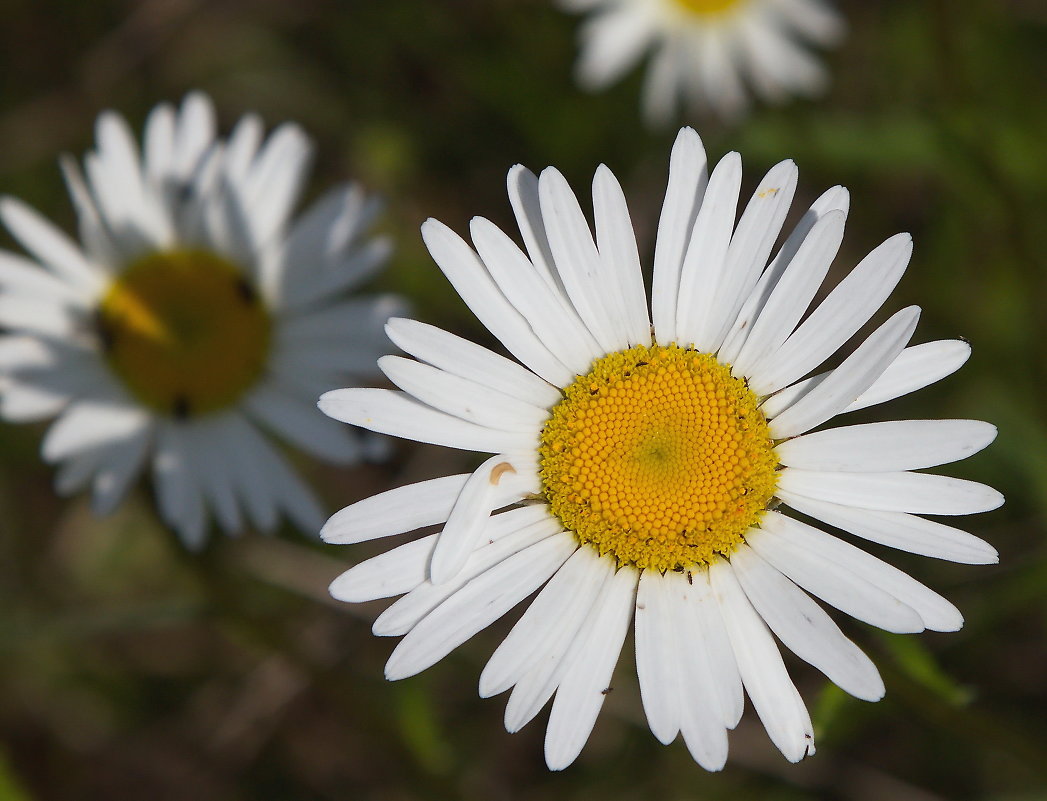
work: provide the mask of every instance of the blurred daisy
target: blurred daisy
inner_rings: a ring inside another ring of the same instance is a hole
[[[540,589],[480,675],[481,696],[512,690],[504,718],[510,732],[529,722],[555,693],[546,738],[546,762],[556,770],[574,761],[594,725],[630,622],[634,622],[637,675],[650,729],[665,744],[681,734],[695,760],[712,771],[725,765],[727,735],[742,715],[743,687],[776,747],[792,762],[814,752],[811,721],[771,634],[850,694],[875,701],[885,690],[875,667],[810,596],[889,631],[957,630],[963,621],[955,606],[915,580],[846,541],[779,511],[783,505],[861,538],[924,555],[968,563],[996,562],[995,549],[966,532],[917,516],[974,514],[1000,505],[1001,494],[979,483],[912,471],[958,460],[982,449],[996,436],[993,425],[969,420],[904,420],[813,430],[837,416],[909,393],[956,371],[970,353],[960,340],[909,346],[920,310],[911,306],[891,316],[834,369],[804,379],[866,325],[900,279],[912,252],[909,235],[895,235],[873,251],[804,318],[841,244],[848,204],[847,190],[835,186],[818,199],[771,258],[798,180],[789,160],[770,169],[736,222],[742,164],[731,152],[707,176],[705,152],[695,131],[684,128],[675,143],[657,239],[650,314],[625,196],[610,170],[600,166],[593,183],[595,239],[565,178],[551,167],[538,178],[519,165],[508,174],[509,193],[527,252],[483,217],[471,221],[473,248],[435,219],[425,223],[422,234],[435,260],[475,314],[522,365],[424,323],[394,318],[386,328],[395,344],[420,361],[386,355],[379,366],[401,390],[347,389],[326,393],[319,404],[329,415],[370,430],[491,455],[475,472],[430,480],[368,498],[333,515],[321,534],[329,542],[354,543],[443,522],[443,530],[363,562],[332,583],[335,598],[356,602],[406,593],[373,624],[378,635],[404,635],[385,668],[390,680],[417,674]]]
[[[595,12],[581,30],[581,55],[576,69],[578,82],[589,90],[601,90],[621,77],[649,50],[653,51],[643,95],[644,111],[650,122],[664,122],[673,115],[678,101],[683,100],[694,110],[708,110],[730,120],[745,111],[747,98],[744,81],[765,101],[778,102],[793,94],[812,95],[821,91],[827,79],[823,69],[804,44],[832,45],[841,38],[844,23],[823,0],[560,0],[561,5],[575,12]]]
[[[61,166],[79,218],[80,246],[26,205],[8,196],[0,202],[0,219],[34,259],[0,251],[0,408],[7,421],[32,421],[57,416],[42,444],[44,459],[62,464],[55,483],[62,494],[91,486],[97,512],[111,511],[148,461],[161,514],[191,548],[203,544],[209,510],[227,532],[240,531],[247,519],[260,530],[272,529],[283,512],[305,530],[316,530],[324,518],[317,501],[259,429],[266,428],[320,458],[352,464],[374,446],[315,412],[315,396],[360,372],[372,373],[384,320],[398,307],[391,298],[344,298],[345,292],[372,274],[388,257],[387,241],[361,238],[378,210],[356,185],[330,192],[293,225],[288,218],[301,192],[312,147],[299,127],[285,123],[266,139],[258,116],[244,116],[228,140],[216,139],[214,109],[208,97],[190,93],[179,110],[161,104],[149,114],[141,157],[127,123],[113,112],[102,113],[97,122],[97,150],[85,157],[86,180],[74,160],[65,157]]]

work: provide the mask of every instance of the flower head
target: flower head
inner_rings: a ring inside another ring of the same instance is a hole
[[[843,31],[842,20],[823,0],[560,0],[567,10],[592,13],[581,32],[581,52],[576,75],[581,86],[595,91],[606,87],[635,65],[648,49],[652,52],[643,95],[644,113],[653,123],[669,120],[681,100],[693,110],[709,111],[731,120],[744,112],[748,102],[745,84],[765,101],[778,102],[793,94],[814,95],[826,84],[824,70],[803,44],[831,45],[840,39]]]
[[[920,309],[904,308],[885,321],[832,370],[811,375],[869,321],[902,277],[912,251],[909,235],[893,236],[873,251],[806,315],[841,245],[848,192],[835,186],[820,197],[773,254],[798,178],[790,160],[771,168],[736,221],[741,175],[739,155],[729,153],[708,175],[704,150],[694,130],[684,129],[676,140],[656,243],[649,310],[626,200],[612,172],[600,166],[593,182],[595,237],[564,177],[551,167],[538,178],[518,165],[509,173],[509,191],[526,252],[486,219],[470,224],[474,249],[436,220],[425,223],[422,234],[435,260],[470,307],[519,363],[420,322],[394,318],[386,328],[393,342],[417,359],[383,356],[379,366],[402,391],[349,389],[327,392],[319,404],[329,415],[367,429],[491,455],[476,471],[401,487],[354,504],[333,516],[322,532],[328,542],[353,543],[443,523],[442,532],[401,546],[351,568],[331,585],[334,597],[355,602],[404,594],[374,622],[376,635],[404,635],[385,668],[388,679],[404,678],[425,669],[537,590],[537,595],[481,672],[481,696],[511,690],[504,721],[511,732],[528,723],[555,694],[546,740],[546,762],[556,770],[575,760],[593,726],[630,623],[635,627],[636,664],[643,705],[653,734],[667,744],[680,733],[697,762],[714,771],[726,763],[727,733],[742,715],[743,687],[774,743],[791,762],[815,751],[811,721],[771,635],[859,699],[878,700],[885,690],[876,668],[811,597],[893,632],[959,629],[963,617],[949,601],[849,541],[787,514],[787,507],[855,537],[966,564],[996,562],[995,549],[967,532],[918,516],[978,513],[1002,504],[1000,493],[974,482],[914,471],[965,458],[991,443],[995,427],[971,420],[905,420],[816,429],[837,416],[907,394],[951,374],[966,361],[970,348],[959,340],[910,345]]]
[[[209,509],[228,532],[241,529],[246,515],[257,528],[271,529],[282,511],[307,531],[323,519],[316,501],[259,429],[267,428],[317,456],[347,464],[358,460],[371,445],[316,413],[313,400],[322,391],[373,369],[384,320],[400,306],[391,298],[344,298],[345,292],[374,272],[388,256],[388,242],[361,238],[377,212],[377,204],[352,184],[335,189],[295,222],[289,218],[301,192],[312,147],[297,125],[284,124],[267,137],[256,115],[242,118],[227,141],[216,137],[213,105],[206,96],[193,92],[178,110],[160,104],[148,117],[141,156],[127,123],[113,112],[102,113],[97,122],[97,149],[84,158],[86,177],[71,157],[61,164],[77,212],[81,240],[78,245],[18,199],[0,200],[0,219],[34,259],[0,251],[0,322],[8,332],[0,340],[0,414],[16,422],[57,417],[42,443],[44,458],[61,464],[56,486],[64,493],[91,486],[97,511],[110,511],[149,460],[162,516],[190,546],[202,544]]]

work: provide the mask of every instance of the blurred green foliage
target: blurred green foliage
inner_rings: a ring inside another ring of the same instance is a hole
[[[541,761],[542,722],[510,737],[501,727],[501,702],[476,699],[474,681],[505,625],[484,634],[423,675],[394,685],[380,678],[391,644],[369,635],[372,607],[344,608],[326,598],[326,584],[346,565],[376,550],[323,547],[298,535],[218,541],[201,556],[186,555],[156,521],[144,488],[108,520],[93,519],[83,498],[57,500],[37,453],[42,427],[0,426],[0,800],[112,798],[280,801],[343,799],[729,799],[1037,799],[1047,797],[1047,469],[1046,227],[1042,222],[1047,196],[1047,11],[1033,0],[838,2],[850,25],[846,44],[826,56],[833,84],[825,98],[757,110],[740,127],[692,119],[714,159],[733,148],[743,153],[750,188],[772,163],[791,156],[802,170],[796,213],[828,186],[841,182],[853,192],[850,222],[836,277],[892,232],[909,229],[917,242],[912,266],[884,313],[914,302],[925,308],[917,340],[963,336],[975,346],[971,363],[949,380],[865,417],[976,417],[997,422],[1001,437],[989,451],[949,472],[994,484],[1009,497],[1005,509],[966,522],[1002,552],[999,567],[959,566],[884,552],[889,559],[954,599],[969,621],[959,634],[890,638],[849,620],[844,629],[873,654],[885,677],[888,697],[875,706],[853,700],[793,659],[789,665],[812,709],[820,739],[818,756],[791,767],[772,749],[750,709],[732,741],[724,773],[708,775],[692,763],[681,742],[665,749],[646,732],[627,653],[594,736],[574,767],[551,775]],[[319,143],[312,195],[353,177],[389,201],[382,227],[398,242],[393,266],[374,286],[408,293],[419,318],[490,343],[428,258],[416,230],[432,214],[461,232],[475,213],[512,228],[503,177],[511,164],[557,165],[582,193],[600,160],[612,167],[626,187],[643,254],[650,254],[673,130],[645,130],[638,117],[639,71],[600,96],[580,93],[570,80],[577,23],[544,0],[343,0],[96,0],[5,0],[0,36],[0,191],[23,197],[69,229],[73,218],[55,163],[59,151],[84,152],[100,108],[120,109],[138,129],[150,106],[200,87],[214,96],[226,127],[247,110],[300,122]],[[384,488],[468,465],[467,456],[403,444],[390,465],[338,470],[302,463],[332,510]]]

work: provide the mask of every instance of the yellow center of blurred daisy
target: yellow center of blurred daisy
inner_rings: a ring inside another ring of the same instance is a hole
[[[98,308],[97,325],[108,364],[142,404],[178,419],[214,411],[233,404],[259,377],[265,365],[270,339],[270,315],[250,284],[235,265],[207,251],[183,250],[149,254],[131,264],[111,285]]]
[[[539,450],[542,487],[553,513],[582,541],[604,554],[613,554],[619,563],[663,571],[710,563],[717,554],[729,554],[765,510],[775,491],[777,461],[766,422],[753,392],[712,356],[674,345],[668,346],[635,347],[597,359],[589,373],[568,386],[542,430]]]
[[[678,6],[689,13],[705,16],[713,16],[722,14],[738,4],[743,0],[671,0]]]

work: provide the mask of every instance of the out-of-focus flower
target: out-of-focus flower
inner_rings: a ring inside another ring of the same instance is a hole
[[[912,471],[964,459],[995,439],[994,426],[971,420],[904,420],[814,430],[835,417],[907,394],[951,374],[967,360],[970,347],[957,340],[908,346],[920,311],[914,306],[895,313],[834,369],[806,378],[868,322],[900,280],[913,250],[909,235],[895,235],[874,250],[805,317],[842,242],[849,193],[835,186],[818,199],[771,258],[797,185],[797,169],[787,160],[769,170],[737,221],[741,159],[729,153],[708,176],[703,145],[694,130],[683,129],[674,147],[655,251],[650,311],[625,196],[610,170],[600,167],[593,182],[595,239],[563,175],[550,167],[538,178],[519,165],[509,173],[509,193],[527,252],[486,219],[472,220],[472,247],[438,221],[425,222],[422,233],[434,259],[471,309],[519,363],[420,322],[394,318],[386,327],[394,343],[419,360],[386,355],[378,364],[401,391],[344,388],[323,395],[321,408],[335,418],[381,433],[493,455],[471,474],[453,475],[391,490],[348,507],[332,517],[321,534],[330,543],[360,542],[442,522],[443,530],[360,563],[331,584],[334,597],[353,603],[404,594],[374,622],[375,634],[403,636],[385,667],[388,679],[401,679],[426,669],[537,590],[537,596],[490,659],[479,680],[483,697],[511,690],[504,719],[510,732],[528,723],[555,694],[546,739],[546,762],[556,770],[574,761],[595,723],[630,623],[634,621],[637,677],[650,729],[665,744],[681,733],[694,759],[712,771],[724,766],[728,732],[742,716],[744,687],[774,744],[793,762],[815,751],[811,721],[771,634],[849,693],[871,702],[885,691],[875,666],[810,596],[894,633],[959,629],[963,618],[950,602],[905,574],[841,538],[780,511],[785,506],[863,539],[934,557],[968,563],[996,562],[995,549],[968,533],[918,516],[981,513],[1002,503],[1001,494],[979,483]]]
[[[642,98],[646,118],[656,124],[671,119],[681,99],[693,111],[709,111],[730,120],[745,112],[748,101],[745,83],[766,102],[779,102],[791,95],[814,95],[821,91],[827,79],[823,68],[807,48],[807,43],[825,46],[836,43],[842,37],[843,23],[835,11],[821,0],[560,0],[560,5],[569,10],[593,14],[582,26],[581,55],[576,69],[578,82],[589,90],[601,90],[618,79],[650,50],[652,54]]]
[[[0,200],[0,219],[34,259],[0,251],[0,412],[7,421],[29,421],[56,417],[42,444],[44,459],[61,463],[55,486],[64,494],[90,486],[98,513],[113,509],[148,461],[162,518],[193,548],[204,542],[209,511],[229,533],[242,529],[246,517],[257,529],[270,530],[284,513],[305,530],[315,531],[324,518],[316,499],[259,429],[267,429],[319,458],[352,464],[377,447],[317,413],[314,398],[355,375],[371,373],[382,342],[381,323],[401,306],[391,297],[346,298],[346,292],[374,273],[388,257],[389,242],[364,236],[379,208],[358,186],[346,185],[328,194],[296,221],[289,220],[307,172],[312,146],[298,126],[285,123],[267,137],[257,115],[242,117],[227,141],[216,137],[214,108],[206,96],[193,92],[178,109],[159,104],[148,117],[141,155],[125,119],[109,111],[98,117],[96,150],[84,158],[85,176],[71,157],[61,163],[79,221],[79,245],[18,199]]]

